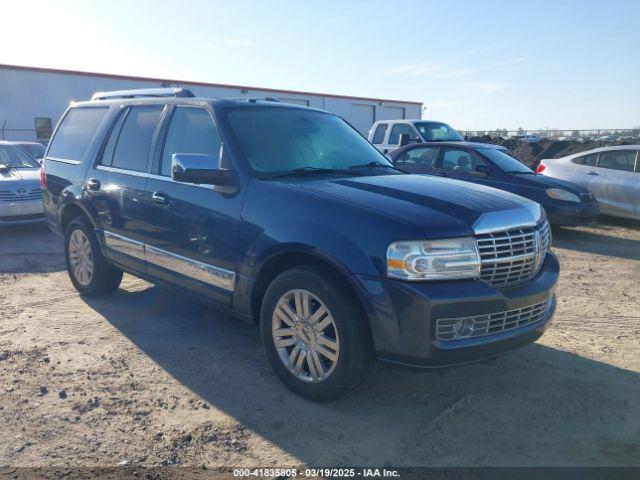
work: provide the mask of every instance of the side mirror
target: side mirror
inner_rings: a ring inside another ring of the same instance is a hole
[[[172,169],[171,167],[172,178],[177,181],[189,183],[222,186],[232,186],[235,182],[235,175],[232,170],[228,170],[209,167],[217,164],[217,159],[210,155],[202,154],[183,154],[177,153],[172,155]]]
[[[0,173],[4,173],[9,171],[10,170],[8,166],[3,164],[0,164]]]
[[[488,165],[484,164],[479,164],[475,166],[475,171],[479,173],[489,174],[491,171],[490,167]]]
[[[410,139],[409,134],[403,133],[399,135],[399,142],[398,146],[401,147],[408,145],[410,143]]]

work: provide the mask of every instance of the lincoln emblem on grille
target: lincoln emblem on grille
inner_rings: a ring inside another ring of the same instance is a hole
[[[20,187],[20,188],[17,189],[17,193],[22,195],[27,193],[25,192],[27,192],[25,188]]]

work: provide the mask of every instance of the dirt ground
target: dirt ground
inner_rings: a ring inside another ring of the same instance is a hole
[[[279,382],[265,361],[256,328],[128,275],[117,294],[97,300],[82,299],[72,287],[64,267],[61,242],[43,226],[0,229],[0,457],[0,466],[76,466],[157,465],[282,467],[306,465],[327,466],[421,466],[640,465],[640,223],[607,220],[594,227],[555,231],[554,249],[563,264],[555,320],[541,341],[490,362],[422,373],[378,368],[373,378],[356,394],[331,404],[317,406],[291,394]]]

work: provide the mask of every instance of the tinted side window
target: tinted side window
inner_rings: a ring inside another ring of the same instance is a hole
[[[126,118],[129,109],[124,109],[119,113],[118,117],[110,131],[108,140],[103,150],[101,158],[99,164],[107,166],[111,166],[114,152],[117,140],[125,118]]]
[[[372,141],[373,144],[382,144],[384,140],[384,139],[388,126],[387,124],[379,124],[376,128]]]
[[[389,144],[399,144],[399,135],[405,133],[409,135],[412,139],[417,137],[415,130],[409,125],[407,124],[395,124],[392,128],[389,139]]]
[[[203,154],[211,155],[214,159],[218,159],[221,146],[221,139],[211,116],[206,110],[190,107],[177,107],[172,117],[168,130],[162,156],[161,175],[170,176],[172,155],[176,153]],[[203,165],[203,168],[217,168],[217,165]]]
[[[598,155],[596,152],[595,154],[591,154],[578,157],[574,159],[573,158],[573,163],[580,164],[578,165],[592,166],[596,166]]]
[[[405,152],[396,160],[396,164],[408,167],[412,167],[412,166],[424,168],[436,168],[439,154],[441,148],[435,147],[419,147],[417,148],[413,148]]]
[[[614,151],[601,152],[598,160],[597,167],[606,168],[615,170],[633,172],[635,167],[635,163],[637,152],[633,150],[620,150]]]
[[[48,153],[48,157],[67,160],[82,161],[97,130],[100,123],[108,111],[108,107],[91,108],[75,108],[68,111],[57,130],[56,134],[52,140]]]
[[[485,164],[487,163],[472,154],[464,150],[449,149],[445,151],[443,158],[443,170],[450,174],[466,174],[475,172],[475,169],[478,164]]]
[[[152,106],[146,106],[132,107],[127,114],[118,137],[113,156],[112,163],[113,167],[137,171],[145,171],[153,139],[153,135],[159,118],[164,106],[160,105],[154,105]]]

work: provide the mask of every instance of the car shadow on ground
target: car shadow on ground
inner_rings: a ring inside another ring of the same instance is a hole
[[[66,269],[62,239],[52,233],[44,222],[9,226],[0,226],[0,273],[48,273],[60,271]]]
[[[622,238],[618,235],[610,235],[607,233],[615,228],[623,227],[630,229],[640,229],[640,226],[634,225],[634,221],[626,221],[609,218],[590,228],[593,231],[569,228],[553,228],[553,241],[552,246],[587,253],[617,257],[632,260],[640,260],[640,240],[629,238]]]
[[[267,364],[255,326],[231,318],[181,296],[154,286],[137,292],[121,290],[108,298],[84,300],[178,382],[284,451],[310,465],[573,465],[633,465],[640,459],[639,425],[640,405],[631,399],[640,398],[640,377],[637,373],[536,344],[484,363],[421,373],[379,367],[370,381],[348,397],[329,404],[314,404],[298,397],[282,386]]]

